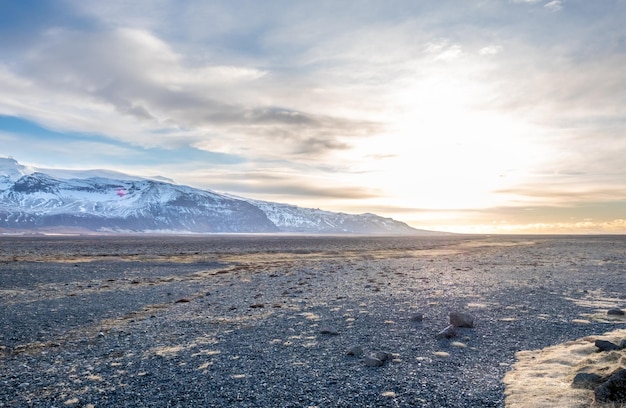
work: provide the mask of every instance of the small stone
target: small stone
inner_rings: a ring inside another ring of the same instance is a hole
[[[353,346],[347,350],[346,354],[350,356],[360,356],[364,354],[364,351],[362,347],[360,346]]]
[[[468,313],[460,312],[451,312],[449,315],[450,324],[456,327],[463,328],[474,328],[474,317]]]
[[[410,317],[410,321],[418,323],[423,321],[423,314],[419,313],[415,314]]]
[[[265,307],[263,303],[256,303],[258,304],[253,304],[248,307],[250,308],[263,308]]]
[[[339,335],[340,333],[336,330],[332,328],[321,328],[319,332],[320,334],[331,335]]]
[[[437,334],[436,338],[439,339],[449,339],[454,337],[458,334],[456,332],[455,326],[451,325],[449,325]]]
[[[376,358],[377,359],[382,361],[383,362],[391,361],[393,358],[393,354],[389,352],[381,351],[375,351],[371,356]]]
[[[624,316],[626,313],[622,310],[618,308],[612,308],[607,311],[607,315],[622,316]]]
[[[364,364],[369,367],[379,367],[384,365],[384,362],[375,357],[371,356],[365,356],[363,360]]]
[[[585,389],[589,389],[591,390],[596,388],[602,381],[602,376],[592,373],[581,372],[576,374],[574,378],[571,386],[574,388]]]
[[[99,332],[97,336],[97,337],[101,338],[105,337],[104,333],[103,332]]]
[[[596,340],[594,344],[597,347],[602,351],[612,351],[621,350],[620,346],[617,345],[609,341],[603,340]]]
[[[623,368],[616,371],[608,377],[609,378],[594,390],[595,396],[597,402],[616,402],[621,403],[626,402],[626,369]]]
[[[174,302],[177,303],[186,303],[190,302],[190,300],[186,298],[182,298]]]

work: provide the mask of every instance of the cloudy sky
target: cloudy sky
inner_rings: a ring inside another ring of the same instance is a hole
[[[352,213],[372,212],[404,221],[415,227],[460,232],[626,233],[626,0],[423,0],[244,1],[240,0],[11,0],[0,3],[0,157],[12,156],[22,164],[61,168],[107,168],[145,176],[163,175],[183,184],[259,199]]]

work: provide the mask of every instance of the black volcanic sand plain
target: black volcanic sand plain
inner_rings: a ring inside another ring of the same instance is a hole
[[[511,399],[502,378],[514,369],[518,352],[536,350],[626,327],[624,322],[601,319],[608,308],[626,308],[626,236],[573,237],[561,236],[336,237],[234,236],[0,237],[0,407],[504,407]],[[448,325],[448,313],[459,310],[475,316],[475,328],[461,329],[454,339],[437,339],[437,334]],[[360,357],[345,354],[354,345],[368,352],[381,351],[392,353],[392,359],[380,367],[368,367]],[[591,406],[592,392],[582,406]],[[410,318],[422,314],[422,322]]]

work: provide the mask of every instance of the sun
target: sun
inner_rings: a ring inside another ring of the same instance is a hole
[[[368,183],[386,191],[389,196],[415,208],[454,209],[484,208],[498,205],[508,198],[500,192],[521,183],[537,168],[547,154],[536,139],[539,130],[528,124],[502,113],[485,110],[481,111],[459,104],[443,104],[437,101],[427,108],[416,102],[413,109],[408,109],[401,115],[389,119],[387,132],[362,142],[357,148],[357,155],[376,158],[375,163],[368,163],[368,168],[373,169],[367,176]]]

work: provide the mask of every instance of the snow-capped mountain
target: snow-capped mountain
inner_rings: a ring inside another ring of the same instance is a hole
[[[99,232],[180,232],[207,233],[297,233],[330,234],[342,233],[399,235],[429,233],[429,231],[416,230],[401,222],[371,214],[353,215],[298,207],[291,205],[267,202],[226,195],[165,182],[163,178],[142,178],[106,170],[94,170],[86,171],[34,169],[20,164],[12,158],[0,158],[0,230],[44,230],[52,228],[82,229]]]

